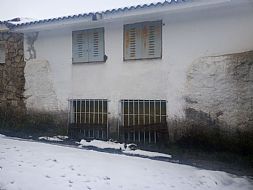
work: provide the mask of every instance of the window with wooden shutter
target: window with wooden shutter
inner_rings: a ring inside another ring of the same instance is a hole
[[[130,24],[124,26],[124,60],[149,59],[150,58],[161,58],[162,56],[161,43],[162,45],[162,22],[160,21],[153,21],[151,22],[144,22],[140,23]]]
[[[104,29],[102,28],[98,28],[94,29],[91,29],[79,31],[74,31],[72,34],[72,49],[73,63],[92,62],[99,62],[104,61]]]
[[[104,30],[103,28],[99,28],[97,29],[89,30],[89,62],[104,61]]]
[[[4,43],[0,43],[0,64],[5,63],[5,44]]]

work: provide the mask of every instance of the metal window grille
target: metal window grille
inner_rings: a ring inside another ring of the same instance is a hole
[[[123,129],[124,133],[124,139],[128,141],[134,141],[153,142],[157,142],[157,132],[161,126],[166,126],[166,117],[167,119],[166,110],[166,100],[120,100],[121,110],[120,125]]]
[[[74,99],[69,101],[70,104],[69,117],[70,128],[77,130],[78,135],[80,136],[80,135],[84,138],[102,138],[108,137],[108,100],[102,99]]]

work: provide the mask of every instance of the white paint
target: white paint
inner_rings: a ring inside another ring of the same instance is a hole
[[[169,118],[178,117],[182,117],[185,104],[184,98],[186,79],[188,69],[195,60],[201,57],[214,55],[218,55],[253,50],[253,14],[252,1],[247,4],[236,6],[228,5],[224,7],[206,7],[202,9],[171,14],[167,13],[152,15],[145,15],[140,17],[130,18],[124,18],[113,21],[88,23],[87,25],[69,26],[64,29],[40,31],[38,39],[35,43],[35,47],[38,60],[45,60],[49,62],[51,70],[52,81],[57,99],[60,105],[61,109],[67,109],[67,100],[74,98],[100,98],[109,99],[109,110],[111,117],[118,117],[118,112],[119,100],[124,99],[165,99],[168,101],[167,108]],[[143,21],[159,20],[162,19],[164,24],[163,29],[163,53],[162,59],[130,61],[123,61],[123,25]],[[72,31],[91,28],[105,27],[105,52],[108,57],[107,63],[98,63],[72,64],[71,58],[72,56]],[[41,103],[41,108],[45,105]],[[27,49],[27,43],[24,48]]]

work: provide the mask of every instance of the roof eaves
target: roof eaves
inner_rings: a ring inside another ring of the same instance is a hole
[[[192,0],[173,0],[169,1],[165,0],[167,1],[148,4],[139,5],[135,6],[126,7],[115,9],[108,10],[99,12],[93,12],[81,14],[66,16],[54,18],[46,19],[35,21],[17,24],[11,24],[10,27],[13,28],[17,28],[25,26],[29,26],[31,25],[48,23],[57,22],[61,21],[72,20],[80,18],[89,18],[89,16],[92,20],[96,19],[96,16],[99,15],[104,15],[121,13],[136,10],[146,9],[160,7],[169,5],[178,4],[191,1]]]

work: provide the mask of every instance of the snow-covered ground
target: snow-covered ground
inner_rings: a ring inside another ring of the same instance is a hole
[[[208,189],[223,190],[248,190],[253,189],[253,186],[246,177],[238,177],[224,172],[204,170],[189,166],[166,162],[117,154],[113,154],[88,150],[36,142],[0,136],[0,190],[38,190],[42,189],[51,190],[61,189],[62,190],[68,189],[81,190],[90,189],[113,190],[120,189],[124,190],[137,189],[168,190],[172,189],[177,190],[188,190],[199,189],[204,190]]]

